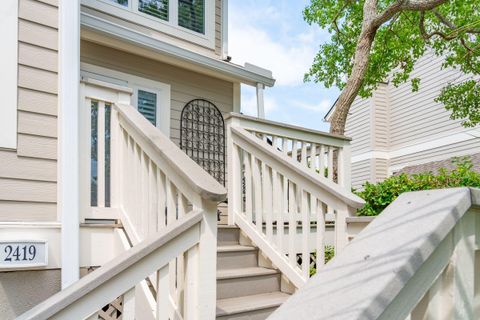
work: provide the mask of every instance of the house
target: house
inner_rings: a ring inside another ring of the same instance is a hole
[[[275,84],[271,71],[249,64],[242,66],[231,63],[228,54],[228,0],[3,0],[0,15],[3,37],[0,81],[2,101],[0,112],[0,310],[2,319],[118,319],[238,319],[246,317],[265,318],[310,278],[310,265],[324,265],[325,244],[335,245],[338,253],[366,223],[352,216],[363,201],[350,192],[350,139],[263,119],[263,90]],[[240,84],[253,86],[257,89],[258,117],[241,116]],[[221,210],[221,221],[217,221],[217,210]],[[333,167],[339,168],[334,179]]]
[[[359,188],[367,181],[373,183],[381,181],[390,175],[402,172],[415,173],[436,170],[440,167],[452,168],[451,157],[471,156],[474,164],[478,162],[477,158],[480,151],[480,132],[478,127],[464,128],[459,120],[451,120],[449,111],[440,103],[434,101],[445,84],[467,78],[460,71],[448,68],[442,70],[442,58],[436,57],[430,52],[417,62],[410,77],[420,78],[420,90],[412,93],[410,81],[396,87],[390,82],[381,83],[370,98],[365,99],[357,98],[351,107],[346,126],[346,136],[352,137],[352,187]],[[328,121],[333,109],[324,117]]]

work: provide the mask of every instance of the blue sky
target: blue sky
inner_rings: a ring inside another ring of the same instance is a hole
[[[337,88],[325,89],[322,84],[303,83],[303,76],[310,66],[320,44],[328,40],[329,34],[316,26],[309,26],[303,19],[302,11],[308,4],[309,0],[229,0],[229,53],[234,63],[242,64],[248,62],[271,70],[278,83],[272,88],[266,88],[265,95],[266,118],[319,130],[328,130],[328,125],[323,122],[323,117],[337,97],[339,92]],[[242,113],[256,115],[256,102],[254,87],[242,86]]]

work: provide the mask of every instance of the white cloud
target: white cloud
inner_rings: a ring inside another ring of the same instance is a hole
[[[241,112],[248,115],[255,116],[257,115],[257,103],[255,90],[246,90],[242,89],[242,99],[241,104],[242,108]],[[271,112],[278,109],[278,105],[275,99],[269,96],[264,96],[264,104],[265,112],[267,115]]]
[[[304,109],[309,111],[318,112],[323,114],[327,112],[331,107],[333,102],[329,99],[323,99],[317,104],[311,104],[296,100],[290,102],[290,104],[296,107]]]
[[[271,70],[279,86],[297,86],[302,84],[304,75],[308,70],[312,63],[318,48],[318,46],[325,34],[318,29],[312,27],[302,33],[291,35],[288,16],[279,16],[280,14],[275,8],[267,7],[266,10],[270,13],[259,15],[255,14],[260,10],[254,11],[250,16],[240,15],[233,15],[230,20],[229,33],[229,55],[233,57],[233,62],[241,64],[248,62]],[[270,24],[275,25],[275,31],[265,29],[265,24]],[[275,23],[266,22],[265,19],[273,20]]]

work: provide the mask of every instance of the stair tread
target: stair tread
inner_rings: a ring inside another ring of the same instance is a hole
[[[217,252],[229,252],[248,251],[253,251],[257,250],[257,248],[252,246],[236,245],[219,245],[217,248]]]
[[[280,306],[284,302],[291,296],[287,294],[282,292],[272,292],[274,293],[269,293],[233,298],[217,300],[217,304],[216,313],[217,317],[222,316],[235,314],[252,311],[276,307]]]
[[[250,277],[266,275],[279,274],[279,270],[261,267],[246,267],[248,268],[225,269],[217,270],[217,280],[224,279],[230,279],[235,278]]]
[[[239,229],[239,227],[235,225],[227,225],[217,224],[217,228],[224,229]]]

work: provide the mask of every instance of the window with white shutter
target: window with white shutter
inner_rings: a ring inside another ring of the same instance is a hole
[[[204,0],[178,0],[178,25],[199,33],[205,33],[205,28],[204,24],[205,16],[205,7]]]
[[[138,111],[148,120],[155,126],[157,125],[157,94],[155,93],[142,90],[139,89],[137,95],[138,99],[137,104]]]

